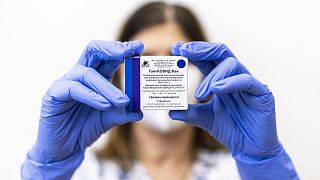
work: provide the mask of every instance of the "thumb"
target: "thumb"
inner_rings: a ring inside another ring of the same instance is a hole
[[[83,149],[89,146],[94,142],[104,133],[113,127],[119,125],[124,124],[130,122],[138,121],[142,119],[143,115],[141,111],[127,111],[123,108],[111,107],[110,109],[106,111],[102,111],[98,113],[94,113],[89,121],[92,121],[90,122],[85,123],[81,134],[80,143],[80,147]]]
[[[107,111],[105,111],[102,118],[104,126],[104,130],[107,130],[115,126],[124,124],[129,122],[133,122],[141,120],[143,117],[143,113],[140,111],[129,111],[124,108],[111,107],[111,109]]]
[[[212,124],[213,116],[212,105],[211,101],[210,103],[193,104],[189,104],[188,109],[189,110],[173,110],[169,111],[169,115],[171,119],[182,121],[186,123],[203,129],[207,131],[211,128]]]

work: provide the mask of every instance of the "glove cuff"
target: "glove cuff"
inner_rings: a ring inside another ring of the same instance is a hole
[[[31,159],[28,154],[26,158],[24,163],[21,168],[21,178],[24,179],[58,179],[62,180],[71,178],[74,172],[80,165],[84,158],[84,152],[82,151],[78,151],[78,152],[69,157],[68,158],[61,161],[54,162],[45,164],[40,163]]]
[[[246,158],[241,154],[237,154],[233,156],[235,158],[240,175],[242,179],[271,179],[275,180],[280,179],[290,179],[294,180],[296,179],[300,179],[294,167],[293,163],[291,159],[288,155],[283,148],[282,149],[278,155],[268,159],[260,160],[255,160]]]

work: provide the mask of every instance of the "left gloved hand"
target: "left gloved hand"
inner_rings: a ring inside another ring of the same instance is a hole
[[[268,87],[259,81],[242,65],[228,48],[224,44],[203,42],[192,42],[188,43],[177,43],[172,46],[172,54],[179,55],[189,58],[190,62],[196,65],[205,77],[199,86],[195,95],[198,100],[203,101],[211,98],[208,103],[194,104],[189,105],[188,111],[170,111],[169,115],[173,119],[180,120],[203,129],[209,133],[228,148],[234,157],[239,162],[243,162],[258,163],[278,156],[285,151],[277,138],[275,108],[274,97]],[[246,172],[239,172],[245,177]]]
[[[129,111],[124,108],[129,102],[129,98],[109,81],[125,57],[130,57],[141,54],[144,46],[142,42],[138,41],[123,42],[103,41],[91,41],[85,49],[76,65],[62,77],[55,81],[43,97],[37,139],[35,144],[27,155],[26,159],[21,168],[21,179],[70,179],[76,169],[81,163],[84,157],[86,148],[94,142],[104,133],[115,126],[126,123],[141,120],[143,116],[141,111]]]

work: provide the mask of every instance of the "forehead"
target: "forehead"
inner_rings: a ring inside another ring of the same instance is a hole
[[[174,22],[166,22],[166,23],[155,25],[144,29],[139,32],[135,35],[134,35],[132,39],[137,40],[139,40],[143,42],[145,46],[144,52],[147,52],[156,53],[160,51],[165,52],[170,51],[171,44],[178,41],[185,42],[189,41],[189,39],[184,33],[182,29]]]

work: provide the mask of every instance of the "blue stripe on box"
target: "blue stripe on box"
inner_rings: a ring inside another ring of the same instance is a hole
[[[130,100],[130,102],[127,108],[130,110],[139,110],[140,108],[140,57],[132,57],[134,58],[128,57],[130,58],[125,58],[125,92],[129,98]]]
[[[128,107],[128,109],[132,109],[132,59],[131,57],[129,58],[125,58],[125,95],[126,93],[130,100]]]
[[[133,103],[133,109],[135,110],[139,110],[140,108],[140,57],[135,57],[133,58],[132,59],[132,85]]]

